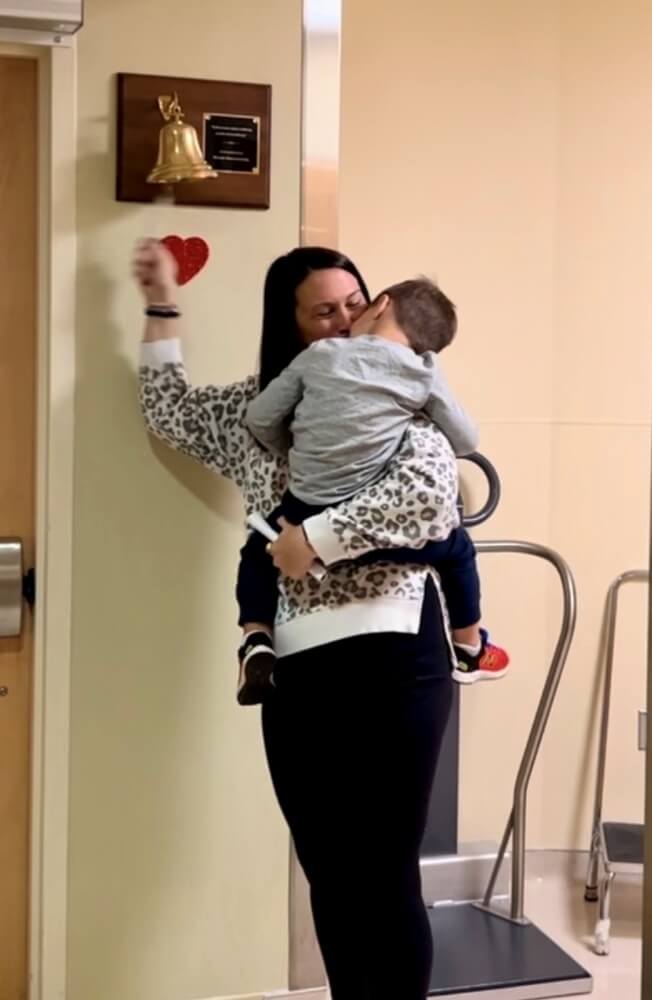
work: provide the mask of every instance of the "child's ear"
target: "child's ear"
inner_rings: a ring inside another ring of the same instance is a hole
[[[389,296],[387,294],[383,293],[373,302],[372,307],[374,319],[379,319],[385,312],[389,306],[391,301]]]

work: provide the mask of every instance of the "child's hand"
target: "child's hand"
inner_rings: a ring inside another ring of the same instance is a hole
[[[309,544],[301,526],[290,525],[284,518],[278,518],[281,531],[277,540],[267,546],[267,550],[271,556],[275,565],[283,575],[295,580],[303,579],[310,570],[317,557],[315,552]]]

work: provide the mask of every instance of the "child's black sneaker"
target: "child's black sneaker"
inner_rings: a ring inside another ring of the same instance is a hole
[[[262,703],[273,684],[273,672],[276,661],[272,638],[262,631],[248,633],[238,652],[240,666],[237,695],[238,704],[245,706],[254,705]]]

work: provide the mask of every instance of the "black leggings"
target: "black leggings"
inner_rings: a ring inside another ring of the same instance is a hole
[[[452,700],[450,661],[438,600],[432,581],[428,581],[419,635],[384,633],[360,635],[280,659],[275,670],[276,690],[263,705],[263,732],[268,762],[277,798],[291,831],[299,860],[309,881],[315,925],[334,1000],[425,1000],[432,963],[432,936],[421,892],[419,853],[438,756]]]

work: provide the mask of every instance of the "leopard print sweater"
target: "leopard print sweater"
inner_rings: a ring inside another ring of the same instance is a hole
[[[310,521],[310,541],[324,564],[333,566],[321,583],[310,577],[297,582],[281,577],[275,636],[278,655],[285,655],[351,635],[382,631],[417,632],[427,567],[379,562],[369,565],[346,561],[379,548],[420,547],[429,540],[442,541],[457,524],[457,467],[448,440],[426,420],[416,419],[381,481]],[[191,456],[206,467],[233,480],[242,493],[246,512],[259,511],[266,515],[278,504],[285,488],[287,472],[283,460],[263,449],[248,431],[244,419],[249,402],[259,392],[256,376],[227,386],[192,387],[187,379],[178,339],[142,344],[140,375],[140,402],[148,431],[172,447]]]

